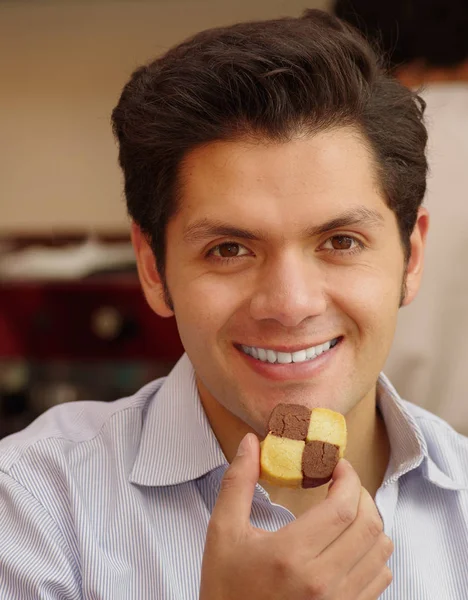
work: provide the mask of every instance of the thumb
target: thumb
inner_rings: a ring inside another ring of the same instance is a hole
[[[259,442],[257,436],[249,432],[241,441],[236,455],[223,478],[218,498],[213,511],[212,518],[216,520],[228,519],[233,525],[238,526],[249,521],[254,491],[259,477]]]
[[[357,510],[358,505],[361,493],[361,483],[358,475],[350,463],[346,459],[341,458],[334,470],[332,477],[332,483],[328,486],[327,499],[334,501],[342,501],[349,506],[351,506]]]

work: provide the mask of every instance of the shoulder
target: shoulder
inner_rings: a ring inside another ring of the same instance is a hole
[[[455,480],[468,486],[468,473],[466,466],[468,463],[468,438],[458,432],[444,420],[419,406],[407,401],[402,401],[420,429],[427,445],[429,457],[435,462],[440,469]]]
[[[34,456],[69,456],[81,448],[97,443],[109,447],[125,438],[126,434],[141,425],[144,414],[150,401],[158,391],[165,378],[161,378],[146,385],[132,396],[111,402],[93,401],[81,401],[58,405],[48,410],[23,430],[0,440],[0,472],[10,474]]]

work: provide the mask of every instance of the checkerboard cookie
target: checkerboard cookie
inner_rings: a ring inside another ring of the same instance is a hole
[[[303,405],[285,404],[278,404],[271,413],[268,425],[269,432],[261,445],[261,479],[280,486],[310,488],[322,485],[330,481],[334,469],[339,459],[344,455],[347,434],[345,418],[340,413],[324,408],[309,409]]]

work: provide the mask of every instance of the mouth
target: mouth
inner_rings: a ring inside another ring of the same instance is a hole
[[[235,344],[238,349],[243,353],[262,363],[282,365],[308,363],[314,361],[319,357],[333,349],[343,338],[341,336],[314,346],[300,348],[293,351],[281,351],[271,348],[265,348]]]

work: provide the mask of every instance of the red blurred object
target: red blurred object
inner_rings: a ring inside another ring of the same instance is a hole
[[[34,282],[6,281],[0,282],[0,358],[24,358],[28,360],[52,360],[56,359],[77,360],[99,359],[176,361],[184,352],[174,319],[163,319],[154,314],[146,302],[135,274],[106,276],[66,282]]]

